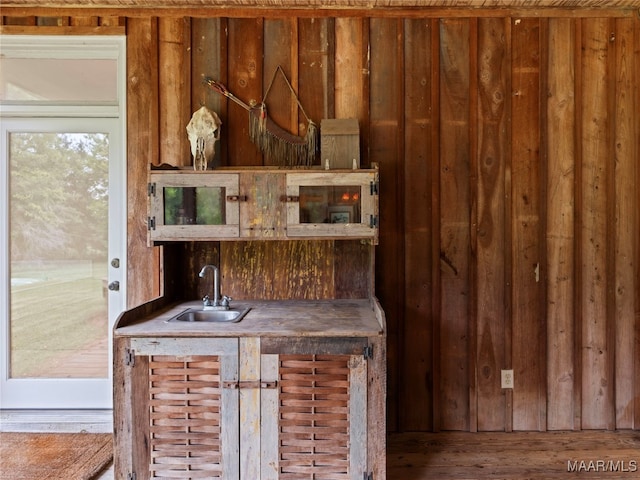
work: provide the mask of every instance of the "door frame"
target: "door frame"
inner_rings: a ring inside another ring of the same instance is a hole
[[[0,153],[0,191],[4,192],[0,201],[0,303],[0,343],[2,352],[0,360],[0,409],[112,409],[112,327],[117,317],[126,307],[127,254],[126,139],[126,38],[122,36],[52,36],[19,35],[2,37],[2,54],[23,58],[109,58],[117,60],[117,101],[111,104],[90,105],[86,103],[73,105],[51,102],[1,103],[0,119],[4,149]],[[119,267],[108,266],[108,282],[119,281],[119,292],[108,291],[109,326],[108,330],[109,372],[107,379],[13,379],[9,377],[10,357],[10,319],[9,170],[8,134],[12,131],[43,131],[39,127],[47,123],[52,124],[57,121],[63,126],[73,125],[77,131],[109,131],[109,200],[108,259],[119,258]]]

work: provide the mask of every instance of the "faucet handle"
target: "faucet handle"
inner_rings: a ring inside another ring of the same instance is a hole
[[[205,295],[202,300],[205,307],[206,306],[213,306],[212,302],[211,301],[209,296],[207,295]]]
[[[232,298],[226,295],[223,295],[221,301],[221,306],[225,307],[229,307],[230,302],[232,299]]]

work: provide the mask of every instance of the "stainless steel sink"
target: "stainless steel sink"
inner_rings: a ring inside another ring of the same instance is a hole
[[[232,323],[239,322],[250,311],[250,307],[245,309],[213,310],[189,309],[169,319],[168,322],[176,321],[187,322],[221,322]]]

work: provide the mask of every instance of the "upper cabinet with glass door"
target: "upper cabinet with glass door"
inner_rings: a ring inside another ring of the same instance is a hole
[[[262,168],[232,169],[222,168],[214,171],[198,172],[191,170],[152,171],[150,175],[149,192],[150,198],[149,237],[152,242],[187,240],[222,240],[239,239],[266,240],[289,239],[369,239],[375,244],[378,238],[378,169],[340,170]]]
[[[287,225],[287,237],[292,238],[306,237],[321,238],[370,238],[377,244],[378,224],[378,170],[320,170],[318,171],[299,171],[286,173]]]
[[[194,171],[159,171],[151,173],[148,188],[150,200],[150,213],[148,219],[149,240],[154,241],[179,241],[205,239],[218,239],[237,238],[239,234],[239,209],[238,202],[239,178],[237,173],[229,173],[213,175]]]

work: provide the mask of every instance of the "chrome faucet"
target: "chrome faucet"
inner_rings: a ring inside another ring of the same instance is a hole
[[[203,310],[225,310],[229,309],[229,303],[232,299],[225,295],[221,295],[220,290],[220,273],[219,268],[213,265],[205,265],[199,273],[199,277],[204,278],[207,270],[213,270],[213,289],[212,293],[213,297],[212,300],[207,294],[203,299]]]

